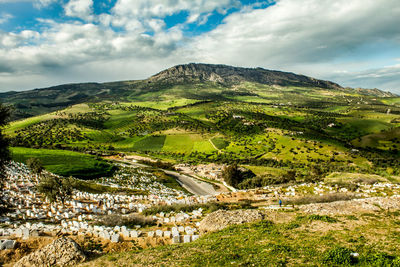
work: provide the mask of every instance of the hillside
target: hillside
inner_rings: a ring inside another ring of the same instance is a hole
[[[366,90],[343,88],[337,84],[287,72],[275,71],[258,68],[252,69],[235,67],[223,65],[197,64],[186,64],[172,67],[144,80],[132,81],[125,81],[106,83],[87,83],[62,85],[46,88],[20,92],[9,92],[0,94],[0,102],[14,106],[13,120],[39,115],[65,108],[71,105],[87,102],[96,102],[108,100],[113,101],[159,101],[183,98],[195,100],[232,100],[232,96],[250,96],[268,100],[285,100],[285,98],[302,101],[300,93],[310,93],[314,95],[327,94],[343,94],[366,95],[381,97],[395,97],[392,94],[378,90]],[[304,88],[301,92],[295,88]],[[277,96],[271,99],[273,95]]]
[[[171,68],[152,77],[147,82],[141,81],[101,84],[69,85],[34,91],[36,95],[30,100],[33,104],[38,98],[55,105],[64,101],[83,101],[84,103],[71,105],[66,108],[38,116],[12,122],[5,130],[11,141],[12,146],[38,149],[69,150],[101,155],[119,154],[139,154],[173,163],[204,164],[228,164],[236,162],[254,172],[257,178],[242,181],[235,186],[242,188],[254,187],[291,180],[306,181],[321,179],[334,173],[358,173],[380,175],[390,177],[399,175],[400,140],[398,133],[400,122],[400,101],[398,97],[379,97],[380,92],[373,89],[362,95],[360,90],[343,88],[328,82],[323,83],[326,88],[309,86],[313,79],[279,72],[276,76],[268,76],[269,71],[257,69],[245,69],[216,65],[190,65]],[[286,76],[279,81],[295,80],[302,83],[304,87],[261,84],[263,80],[276,79],[280,75]],[[19,96],[29,96],[32,92],[17,93],[10,101],[19,101]],[[85,89],[74,96],[74,90]],[[26,108],[34,113],[40,109]],[[96,86],[102,86],[102,91],[97,91]],[[88,100],[90,92],[96,95]]]

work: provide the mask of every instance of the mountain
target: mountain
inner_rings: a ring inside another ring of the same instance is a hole
[[[226,85],[240,84],[242,82],[251,82],[269,85],[290,86],[313,87],[336,89],[343,88],[334,82],[319,80],[302,75],[299,75],[292,73],[265,69],[261,68],[246,68],[223,65],[201,64],[190,63],[185,65],[177,65],[161,72],[151,77],[149,81],[177,83],[204,82],[214,82]]]
[[[376,89],[370,90],[343,88],[335,83],[292,73],[258,68],[245,68],[222,65],[199,64],[178,65],[165,70],[145,80],[110,82],[106,83],[85,83],[60,85],[52,87],[19,92],[0,93],[0,102],[14,106],[13,120],[24,118],[59,110],[71,105],[87,102],[94,102],[107,100],[118,101],[147,101],[184,98],[198,100],[230,100],[236,96],[257,96],[270,100],[264,95],[276,95],[286,99],[291,98],[295,101],[308,101],[307,92],[315,91],[312,95],[322,94],[318,90],[330,90],[324,94],[333,94],[346,92],[381,97],[390,97],[394,95]],[[275,101],[283,101],[278,97]]]

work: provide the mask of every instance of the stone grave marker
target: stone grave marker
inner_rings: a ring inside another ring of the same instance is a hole
[[[111,242],[116,243],[118,243],[120,240],[120,235],[118,234],[113,234],[111,238]]]
[[[184,235],[183,237],[183,241],[184,243],[188,243],[191,242],[191,236],[189,235]]]

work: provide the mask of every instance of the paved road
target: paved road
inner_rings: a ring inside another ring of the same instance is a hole
[[[217,194],[217,193],[212,185],[208,183],[199,180],[186,175],[181,174],[177,172],[172,171],[164,170],[165,173],[174,176],[181,185],[190,192],[196,195],[213,195]]]
[[[193,194],[202,196],[207,195],[216,195],[217,193],[212,185],[212,184],[207,183],[191,177],[187,175],[181,174],[177,172],[167,170],[163,169],[159,169],[165,172],[167,174],[174,176],[179,183],[187,190]],[[126,163],[140,167],[149,167],[148,165],[142,164],[135,161],[129,160],[116,160],[118,161]]]

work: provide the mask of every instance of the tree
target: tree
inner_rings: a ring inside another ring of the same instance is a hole
[[[72,195],[73,189],[73,178],[62,178],[49,174],[45,174],[42,178],[40,182],[37,186],[38,192],[44,195],[50,202],[54,202],[59,201],[63,203]]]
[[[9,143],[8,141],[2,132],[0,128],[0,186],[1,190],[3,186],[4,185],[5,175],[5,167],[9,160],[10,160]],[[0,104],[0,126],[1,127],[5,126],[10,115],[10,109],[4,105]]]
[[[29,158],[27,161],[27,165],[30,170],[35,174],[41,175],[40,174],[42,173],[43,169],[43,165],[40,159],[36,158]]]
[[[242,173],[236,163],[233,164],[228,166],[226,166],[222,171],[222,177],[228,185],[235,187],[243,180],[241,173],[242,175]]]

